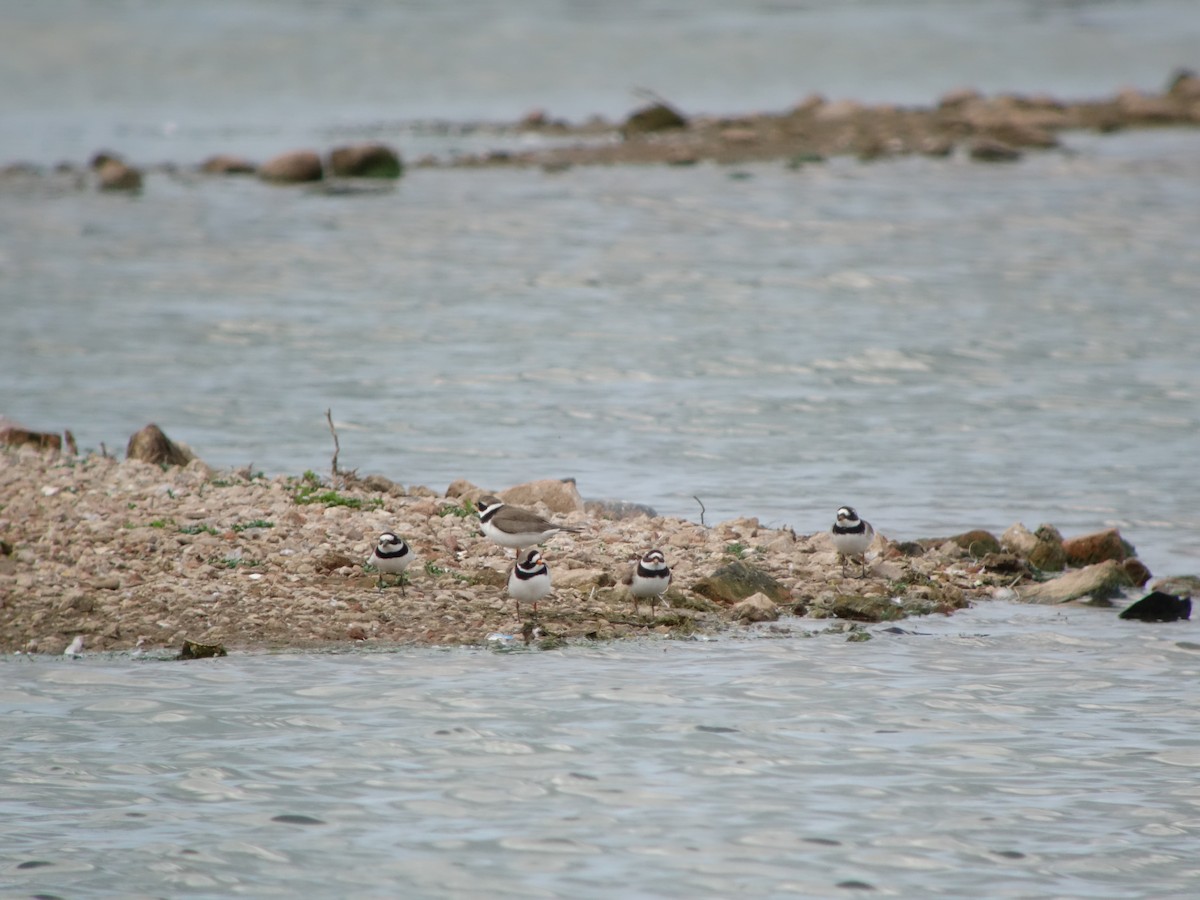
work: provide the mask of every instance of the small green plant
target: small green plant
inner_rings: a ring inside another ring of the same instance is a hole
[[[446,573],[446,570],[435,563],[431,561],[427,561],[424,565],[425,572],[430,576],[436,578]]]
[[[274,528],[274,522],[261,519],[257,519],[250,522],[244,523],[237,523],[232,526],[232,530],[239,533],[251,529]]]
[[[213,557],[208,560],[209,564],[219,568],[235,569],[241,567],[251,568],[263,566],[262,561],[237,557]]]
[[[214,535],[221,533],[214,526],[207,524],[197,524],[195,525],[182,526],[178,529],[180,533],[193,535],[203,533]]]
[[[128,509],[136,509],[137,507],[136,503],[132,502],[127,502],[126,507]]]
[[[161,529],[175,524],[174,520],[170,518],[166,518],[164,519],[158,519],[151,521],[148,525],[148,527]]]
[[[331,489],[324,489],[319,477],[309,469],[303,475],[294,489],[292,496],[295,503],[303,505],[316,504],[327,506],[343,506],[356,509],[376,509],[383,506],[383,502],[379,497],[365,501],[360,498],[347,497]]]
[[[463,500],[461,504],[450,504],[442,507],[438,512],[439,517],[453,516],[460,518],[465,518],[475,515],[475,510],[469,500]]]
[[[746,546],[740,543],[734,543],[727,545],[726,552],[738,559],[743,559],[747,550]]]

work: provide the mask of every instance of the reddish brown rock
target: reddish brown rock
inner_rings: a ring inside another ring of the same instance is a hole
[[[276,156],[263,163],[258,170],[259,177],[268,181],[280,183],[302,183],[322,180],[324,173],[319,154],[311,151],[291,151]]]
[[[1064,540],[1063,547],[1067,564],[1077,567],[1089,565],[1111,559],[1120,562],[1136,555],[1133,546],[1123,540],[1116,529],[1107,530]]]
[[[1146,565],[1136,558],[1128,558],[1121,563],[1122,567],[1134,586],[1141,587],[1145,585],[1151,578],[1152,574]]]
[[[329,163],[329,171],[331,175],[339,177],[382,178],[389,179],[399,178],[403,171],[403,164],[398,154],[392,148],[380,143],[366,143],[335,148],[330,154]]]

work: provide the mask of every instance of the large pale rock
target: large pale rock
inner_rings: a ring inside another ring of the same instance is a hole
[[[585,504],[573,480],[544,479],[515,486],[500,493],[499,497],[503,502],[516,506],[528,508],[542,502],[550,511],[565,514],[585,511]]]
[[[126,451],[127,458],[140,460],[147,463],[186,466],[196,457],[190,450],[170,440],[158,426],[151,423],[130,437]]]
[[[1120,562],[1136,555],[1134,547],[1122,539],[1116,528],[1064,540],[1063,547],[1067,564],[1078,567],[1093,564],[1110,559]]]
[[[1027,527],[1018,522],[1010,526],[1001,536],[1001,544],[1004,549],[1023,558],[1027,558],[1037,544],[1037,539]]]
[[[781,614],[778,605],[763,593],[756,593],[734,605],[732,609],[732,615],[737,619],[744,622],[752,623],[777,620]]]
[[[317,181],[323,178],[323,169],[319,155],[311,151],[290,151],[278,155],[264,162],[258,169],[258,176],[264,180],[281,183],[295,183]]]
[[[591,517],[621,521],[627,519],[645,517],[654,519],[658,515],[654,508],[644,504],[618,500],[599,500],[593,499],[585,502],[585,510]]]
[[[397,178],[403,173],[403,164],[398,154],[389,146],[379,143],[367,143],[340,147],[331,151],[329,159],[329,170],[332,175],[342,177],[384,178],[391,179]]]
[[[1121,594],[1124,589],[1132,586],[1132,581],[1121,565],[1112,559],[1067,573],[1047,582],[1022,586],[1017,589],[1022,600],[1042,604],[1057,604],[1089,597],[1093,603],[1106,603]]]
[[[1024,558],[1033,566],[1044,571],[1060,571],[1066,566],[1066,556],[1063,546],[1062,536],[1054,526],[1045,524],[1039,526],[1036,532],[1030,532],[1022,523],[1016,523],[1004,532],[1001,538],[1002,547],[1012,553]]]

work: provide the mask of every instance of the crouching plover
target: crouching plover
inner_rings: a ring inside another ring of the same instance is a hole
[[[552,523],[534,512],[517,507],[509,506],[493,496],[485,496],[476,501],[480,517],[481,528],[485,536],[499,546],[519,551],[541,543],[560,531],[578,533],[580,528]]]
[[[862,576],[866,576],[866,565],[865,554],[874,537],[875,531],[870,523],[859,518],[853,507],[843,506],[837,510],[836,520],[831,529],[832,540],[842,561],[843,575],[846,575],[846,558],[858,556],[862,558]]]
[[[645,553],[633,568],[622,579],[633,599],[636,613],[641,599],[649,598],[651,607],[651,614],[654,615],[656,602],[664,594],[671,582],[671,572],[666,562],[664,553],[656,548]]]
[[[550,572],[540,552],[535,547],[519,552],[518,560],[509,573],[507,589],[510,596],[515,600],[518,619],[521,614],[521,601],[532,602],[535,615],[538,601],[548,595],[552,587]]]
[[[374,566],[379,574],[377,587],[384,588],[384,575],[395,575],[404,595],[404,573],[414,558],[414,554],[404,540],[392,532],[385,532],[380,535],[376,546],[368,558],[367,563]]]

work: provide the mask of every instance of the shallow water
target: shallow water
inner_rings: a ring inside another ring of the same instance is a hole
[[[873,896],[967,896],[1012,897],[1115,898],[1185,896],[1200,874],[1192,853],[1200,829],[1196,708],[1183,688],[1200,671],[1200,650],[1189,623],[1153,626],[1121,622],[1107,610],[1030,608],[993,603],[946,618],[907,621],[907,635],[874,628],[875,639],[856,645],[835,634],[800,637],[816,623],[789,622],[790,637],[572,648],[546,653],[414,650],[370,655],[259,655],[186,663],[128,659],[3,658],[0,697],[7,738],[0,747],[5,813],[0,820],[0,883],[17,893],[74,896],[119,890],[125,896],[395,896],[662,896],[855,896],[869,884]]]

